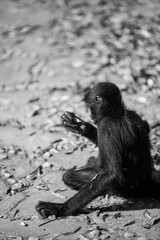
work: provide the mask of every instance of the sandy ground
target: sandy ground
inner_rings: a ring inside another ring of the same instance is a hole
[[[13,239],[28,239],[32,240],[43,239],[78,239],[82,240],[91,239],[119,239],[160,240],[160,203],[153,199],[138,199],[127,202],[122,208],[118,205],[123,199],[105,197],[94,202],[94,206],[103,206],[103,211],[98,210],[88,214],[83,214],[47,222],[39,217],[35,209],[36,203],[40,200],[62,202],[72,196],[75,192],[66,187],[62,181],[62,175],[65,170],[75,166],[82,167],[90,156],[96,156],[97,150],[95,146],[84,139],[66,131],[61,124],[60,117],[65,110],[73,111],[86,120],[89,120],[89,116],[81,100],[84,90],[95,82],[109,80],[115,82],[120,87],[127,106],[134,109],[147,119],[152,127],[151,136],[153,146],[152,152],[157,169],[159,170],[160,142],[159,138],[160,134],[159,120],[160,116],[160,80],[159,76],[160,66],[159,41],[160,35],[159,30],[160,12],[159,1],[137,1],[133,2],[123,1],[119,5],[118,1],[97,1],[29,0],[0,0],[0,127],[0,239],[8,240]],[[132,41],[137,47],[135,51],[130,47],[128,39],[138,39],[137,42]],[[120,23],[129,23],[122,29]]]

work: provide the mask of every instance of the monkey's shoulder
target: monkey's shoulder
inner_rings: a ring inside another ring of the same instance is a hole
[[[106,135],[112,138],[116,138],[124,136],[123,137],[123,138],[128,139],[136,138],[136,136],[140,135],[144,135],[148,134],[148,130],[149,126],[147,126],[146,122],[134,111],[130,110],[126,110],[124,115],[120,117],[116,118],[107,117],[103,118],[99,124],[98,131],[100,135]],[[146,130],[146,126],[148,127]]]

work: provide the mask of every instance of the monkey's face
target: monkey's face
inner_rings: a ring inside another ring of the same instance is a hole
[[[121,107],[121,94],[118,87],[115,84],[107,82],[102,82],[104,83],[98,83],[85,94],[84,99],[85,102],[87,107],[90,109],[91,113],[91,117],[95,124],[96,123],[101,119],[106,116],[110,116],[117,110]]]

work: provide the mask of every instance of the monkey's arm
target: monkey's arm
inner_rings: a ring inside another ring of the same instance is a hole
[[[87,138],[94,143],[97,144],[97,129],[89,123],[86,122],[79,118],[73,113],[69,112],[65,112],[62,116],[62,122],[66,129],[67,129],[75,133],[78,133]]]

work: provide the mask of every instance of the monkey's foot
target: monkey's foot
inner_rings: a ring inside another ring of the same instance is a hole
[[[72,132],[77,133],[83,134],[85,133],[87,129],[87,125],[86,122],[85,122],[81,119],[77,117],[74,113],[69,112],[65,112],[62,116],[62,122],[66,129],[72,131]]]
[[[58,217],[60,212],[60,210],[62,206],[62,204],[47,202],[40,201],[36,206],[36,209],[39,214],[44,218],[48,218],[50,216],[55,215],[55,217]]]

